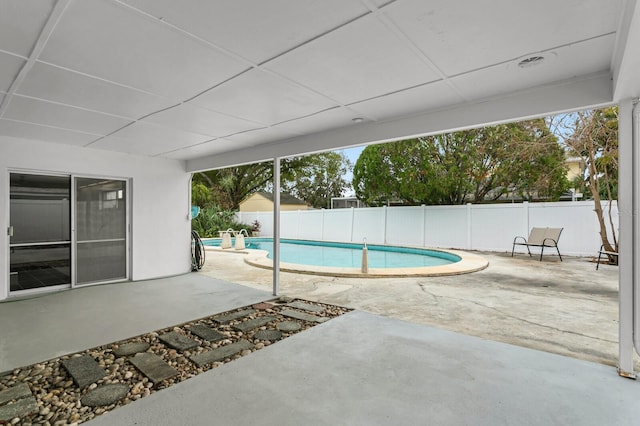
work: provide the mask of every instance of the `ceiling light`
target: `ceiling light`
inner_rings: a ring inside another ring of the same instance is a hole
[[[351,120],[355,123],[360,123],[364,121],[364,118],[358,117],[354,118]]]

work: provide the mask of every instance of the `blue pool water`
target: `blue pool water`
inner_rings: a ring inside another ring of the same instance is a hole
[[[280,243],[280,262],[319,266],[336,267],[345,267],[360,268],[362,259],[362,245],[358,244],[282,239]],[[368,263],[370,268],[408,268],[447,265],[459,261],[461,257],[448,253],[424,249],[374,245],[368,245]],[[265,250],[269,252],[268,258],[272,258],[273,242],[270,238],[250,238],[245,240],[247,248]],[[220,239],[206,240],[204,245],[220,246]]]

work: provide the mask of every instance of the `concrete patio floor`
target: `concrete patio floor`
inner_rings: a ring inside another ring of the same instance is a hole
[[[400,310],[385,316],[363,311],[354,311],[98,417],[86,424],[189,425],[214,424],[312,425],[433,424],[613,425],[634,423],[640,415],[640,382],[621,378],[611,366],[497,342],[398,319]],[[225,254],[225,259],[208,259],[206,272],[152,281],[97,286],[0,304],[0,321],[6,325],[0,337],[0,372],[20,366],[271,298],[269,278],[252,288],[205,276],[226,274],[216,265],[219,261],[236,268],[236,276],[242,279],[242,271],[230,262],[243,259],[238,254]],[[319,282],[315,280],[315,299],[338,297],[350,285],[341,281]],[[553,287],[553,280],[541,288],[537,303],[543,303],[545,292],[557,292],[559,300],[579,298],[596,306],[598,301]],[[485,286],[481,306],[519,295],[512,289],[501,298],[497,288]],[[403,304],[414,299],[412,293],[405,298],[366,288],[359,292],[371,294],[370,300],[396,299]],[[445,308],[436,303],[417,303],[436,313]],[[432,293],[441,285],[419,280]],[[460,276],[459,289],[469,286],[470,277]],[[543,269],[560,264],[544,263],[528,269]],[[298,296],[289,291],[285,278],[281,294]],[[521,312],[534,306],[520,301]],[[536,278],[526,274],[518,277],[526,282]],[[508,321],[510,315],[496,315],[497,320]],[[431,299],[448,300],[437,292]],[[458,318],[466,318],[466,312],[457,312]],[[617,271],[612,268],[604,273],[615,275]],[[577,291],[583,283],[574,283]]]
[[[483,271],[454,276],[413,278],[341,278],[281,272],[280,278],[280,293],[315,301],[344,306],[410,322],[438,327],[465,334],[554,353],[617,367],[618,345],[618,266],[601,265],[597,272],[591,259],[566,256],[561,263],[557,256],[546,256],[542,262],[525,254],[475,252],[489,260],[489,267]],[[231,250],[221,253],[207,250],[207,260],[201,273],[253,288],[272,291],[272,271],[253,267],[244,263],[242,254]],[[636,369],[640,370],[640,359],[636,356]]]

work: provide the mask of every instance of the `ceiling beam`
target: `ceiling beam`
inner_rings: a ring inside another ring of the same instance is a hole
[[[638,7],[636,0],[628,0],[625,5],[625,9],[622,15],[611,66],[613,77],[613,98],[617,102],[623,99],[640,97],[640,79],[639,75],[640,69],[640,37],[640,7]]]
[[[192,172],[214,169],[269,160],[278,157],[286,157],[362,145],[442,133],[512,121],[516,121],[563,112],[602,106],[611,104],[613,99],[611,77],[609,73],[604,73],[535,88],[502,97],[443,110],[378,122],[369,122],[288,139],[272,143],[194,159],[186,161],[187,171]]]

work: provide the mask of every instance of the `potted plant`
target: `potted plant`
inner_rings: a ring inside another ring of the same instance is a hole
[[[257,219],[252,222],[252,228],[251,230],[252,236],[257,237],[259,237],[260,233],[261,226],[260,222]]]

